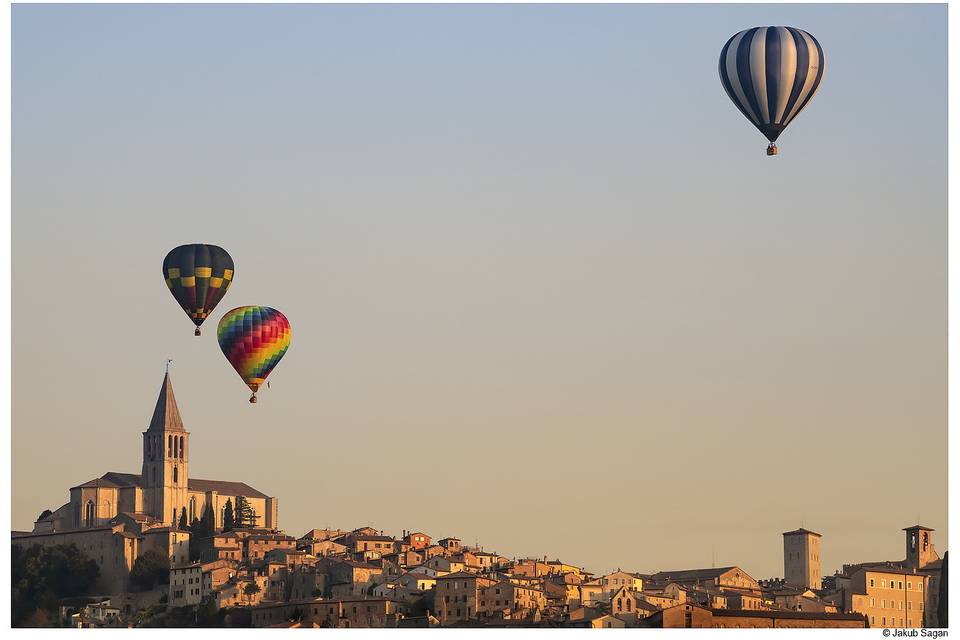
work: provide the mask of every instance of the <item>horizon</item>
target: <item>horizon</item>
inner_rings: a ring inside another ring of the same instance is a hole
[[[845,564],[900,558],[903,528],[917,521],[934,529],[939,553],[947,550],[947,177],[946,6],[937,5],[482,5],[379,6],[17,5],[12,7],[12,528],[29,529],[39,512],[64,504],[67,488],[110,471],[140,472],[140,433],[147,427],[167,357],[185,427],[192,435],[190,476],[243,481],[278,499],[280,528],[295,535],[328,525],[458,536],[510,557],[547,555],[601,573],[737,565],[759,580],[783,574],[782,533],[804,525],[823,535],[824,576]],[[826,72],[817,95],[778,141],[780,156],[765,158],[766,141],[728,100],[716,71],[720,48],[733,33],[756,24],[792,24],[814,34],[823,46]],[[217,346],[216,323],[231,308],[249,304],[271,305],[290,318],[293,340],[256,404]],[[236,279],[198,337],[164,285],[160,264],[169,249],[193,241],[219,244],[236,262]]]

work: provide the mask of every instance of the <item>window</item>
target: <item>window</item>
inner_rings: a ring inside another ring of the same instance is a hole
[[[93,527],[95,524],[95,507],[93,501],[89,500],[86,504],[85,508],[84,523],[85,527]]]
[[[874,579],[870,579],[869,583],[871,588],[875,586],[875,582]]]
[[[179,441],[180,439],[179,446],[180,459],[184,459],[184,437],[180,435]]]
[[[173,440],[172,436],[168,435],[167,452],[167,457],[172,457],[172,440]]]
[[[173,471],[173,481],[175,485],[178,481],[178,470],[177,466],[174,466]]]

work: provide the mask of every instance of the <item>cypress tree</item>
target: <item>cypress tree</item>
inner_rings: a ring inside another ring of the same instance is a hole
[[[229,498],[225,506],[223,526],[223,532],[230,531],[235,527],[234,511],[233,510],[232,502]],[[238,499],[238,506],[239,504],[239,497]]]
[[[180,530],[187,530],[187,516],[185,506],[181,511],[179,522],[177,528]]]
[[[253,508],[244,496],[237,496],[237,502],[234,515],[236,526],[245,528],[257,526],[257,514]]]

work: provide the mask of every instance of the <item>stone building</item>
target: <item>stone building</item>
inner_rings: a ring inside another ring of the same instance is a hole
[[[68,502],[38,520],[34,526],[34,533],[60,532],[103,527],[120,519],[135,524],[141,532],[154,527],[177,527],[182,514],[186,514],[188,523],[202,515],[205,505],[210,504],[214,511],[216,526],[221,528],[227,501],[235,505],[239,496],[243,496],[255,511],[258,526],[273,529],[278,528],[278,501],[242,482],[198,479],[189,476],[190,449],[189,432],[185,430],[174,395],[170,375],[166,373],[148,428],[142,434],[141,470],[140,474],[111,472],[70,488]]]
[[[906,549],[906,558],[901,561],[868,562],[844,566],[842,572],[834,577],[844,611],[864,614],[872,627],[902,627],[912,628],[940,626],[937,614],[941,561],[935,550],[931,535],[934,530],[920,525],[904,528]]]
[[[811,589],[820,589],[822,585],[821,561],[820,550],[821,535],[815,532],[801,528],[783,533],[784,561],[784,571],[785,581],[787,585],[805,587]]]

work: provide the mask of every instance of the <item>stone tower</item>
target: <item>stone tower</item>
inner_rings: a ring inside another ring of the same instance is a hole
[[[801,528],[796,530],[783,533],[784,555],[784,569],[785,581],[788,585],[813,589],[820,589],[822,585],[821,562],[821,534]]]
[[[185,431],[175,399],[168,371],[165,376],[149,427],[143,434],[143,461],[141,477],[141,485],[143,489],[143,511],[169,525],[177,526],[182,509],[188,505],[188,467],[189,433]]]
[[[929,564],[939,559],[939,557],[934,548],[931,533],[935,530],[918,524],[917,525],[903,529],[906,535],[906,564],[919,569],[923,568]]]

